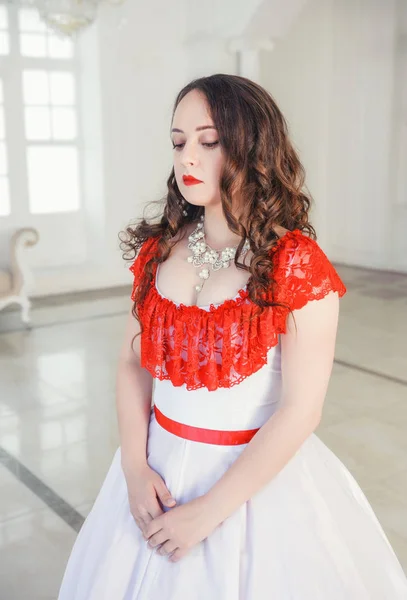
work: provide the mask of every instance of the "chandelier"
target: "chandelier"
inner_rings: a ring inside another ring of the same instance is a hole
[[[121,5],[125,0],[20,0],[20,4],[38,9],[41,18],[50,29],[63,36],[73,37],[79,32],[93,23],[96,18],[100,4]]]

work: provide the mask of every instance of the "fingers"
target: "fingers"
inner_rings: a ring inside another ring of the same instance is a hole
[[[176,543],[170,540],[169,540],[165,542],[155,551],[159,554],[168,556],[177,549],[177,547]]]
[[[155,497],[149,504],[147,508],[148,512],[152,519],[156,518],[157,517],[162,514],[163,514],[163,510],[160,505],[158,499]]]
[[[129,494],[130,511],[137,525],[144,535],[149,524],[153,520],[162,515],[166,507],[172,507],[176,505],[176,501],[171,495],[164,481],[160,475],[154,471],[149,469],[148,479],[143,479],[140,485],[145,485],[144,489],[138,490],[138,493],[135,493],[135,488],[131,487]]]
[[[163,506],[167,506],[171,507],[175,505],[176,501],[171,495],[163,480],[160,477],[155,484],[155,488],[158,496]]]
[[[141,530],[144,536],[146,536],[146,531],[147,533],[148,526],[153,519],[152,515],[151,514],[147,512],[143,517],[139,519],[141,526]]]
[[[132,511],[132,515],[137,525],[144,535],[150,522],[151,522],[152,518],[151,514],[144,507],[140,507],[137,511]]]
[[[173,539],[169,539],[168,531],[161,529],[155,533],[148,539],[144,533],[144,536],[147,541],[147,545],[150,549],[154,550],[155,549],[158,554],[168,557],[169,561],[176,562],[183,558],[188,552],[188,548],[181,549]]]
[[[171,557],[175,555],[174,554],[177,550],[176,559],[179,560],[185,553],[182,554],[175,541],[168,539],[168,535],[162,530],[154,535],[148,540],[148,546],[152,549],[156,549],[156,553],[168,557],[171,561]]]
[[[172,562],[176,562],[183,558],[186,555],[188,551],[186,550],[182,550],[179,548],[177,548],[168,559]]]
[[[132,514],[138,526],[143,533],[144,534],[149,523],[155,518],[163,513],[163,512],[156,497],[153,500],[149,502],[148,506],[140,506],[132,512]]]
[[[164,507],[165,506],[171,507],[175,506],[176,502],[176,501],[168,492],[164,494],[163,493],[160,497],[160,500]]]
[[[159,545],[163,543],[168,541],[168,534],[162,529],[156,533],[149,538],[148,541],[148,545],[150,548],[154,548]]]
[[[144,522],[140,517],[132,515],[136,523],[139,528],[143,533],[144,535],[144,531],[146,526]]]

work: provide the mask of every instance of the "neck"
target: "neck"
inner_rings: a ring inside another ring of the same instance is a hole
[[[219,205],[205,207],[204,220],[205,241],[213,250],[220,250],[228,246],[236,246],[241,242],[241,237],[230,230],[228,226],[222,210],[222,204],[217,204]]]

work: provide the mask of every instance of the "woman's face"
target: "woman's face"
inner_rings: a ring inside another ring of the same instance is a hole
[[[214,126],[213,121],[208,111],[204,95],[196,90],[192,90],[181,100],[176,109],[173,119],[171,137],[174,146],[173,157],[175,177],[179,189],[184,198],[192,205],[205,206],[221,203],[219,185],[221,171],[224,163],[224,156],[220,146],[218,133]],[[182,178],[186,175],[190,175],[202,182],[192,185],[187,185]]]

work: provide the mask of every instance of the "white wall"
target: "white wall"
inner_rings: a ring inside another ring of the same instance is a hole
[[[392,252],[391,259],[396,268],[406,271],[407,249],[407,3],[403,0],[398,0],[397,27],[396,58],[394,77],[393,125],[392,148],[390,163],[394,166],[395,174],[391,181],[392,223],[392,238],[393,242],[391,248]]]
[[[306,183],[316,201],[315,210],[312,215],[315,226],[321,235],[321,242],[326,232],[326,204],[319,200],[327,197],[327,153],[330,92],[330,74],[332,70],[332,0],[313,0],[304,7],[286,36],[277,41],[272,52],[262,51],[260,57],[260,82],[273,96],[287,120],[292,140],[306,169]]]
[[[394,0],[312,0],[305,7],[286,37],[278,42],[273,53],[262,53],[261,82],[275,97],[289,121],[293,136],[307,171],[307,183],[316,202],[313,218],[319,238],[334,259],[350,264],[407,271],[406,235],[401,239],[402,228],[406,232],[406,180],[400,181],[405,170],[400,165],[406,142],[398,134],[401,122],[406,119],[406,106],[402,109],[398,101],[406,84],[400,84],[401,61],[405,65],[406,44],[400,44],[400,17],[405,5]],[[393,190],[396,178],[399,182],[398,194]],[[399,74],[395,79],[396,67]]]

